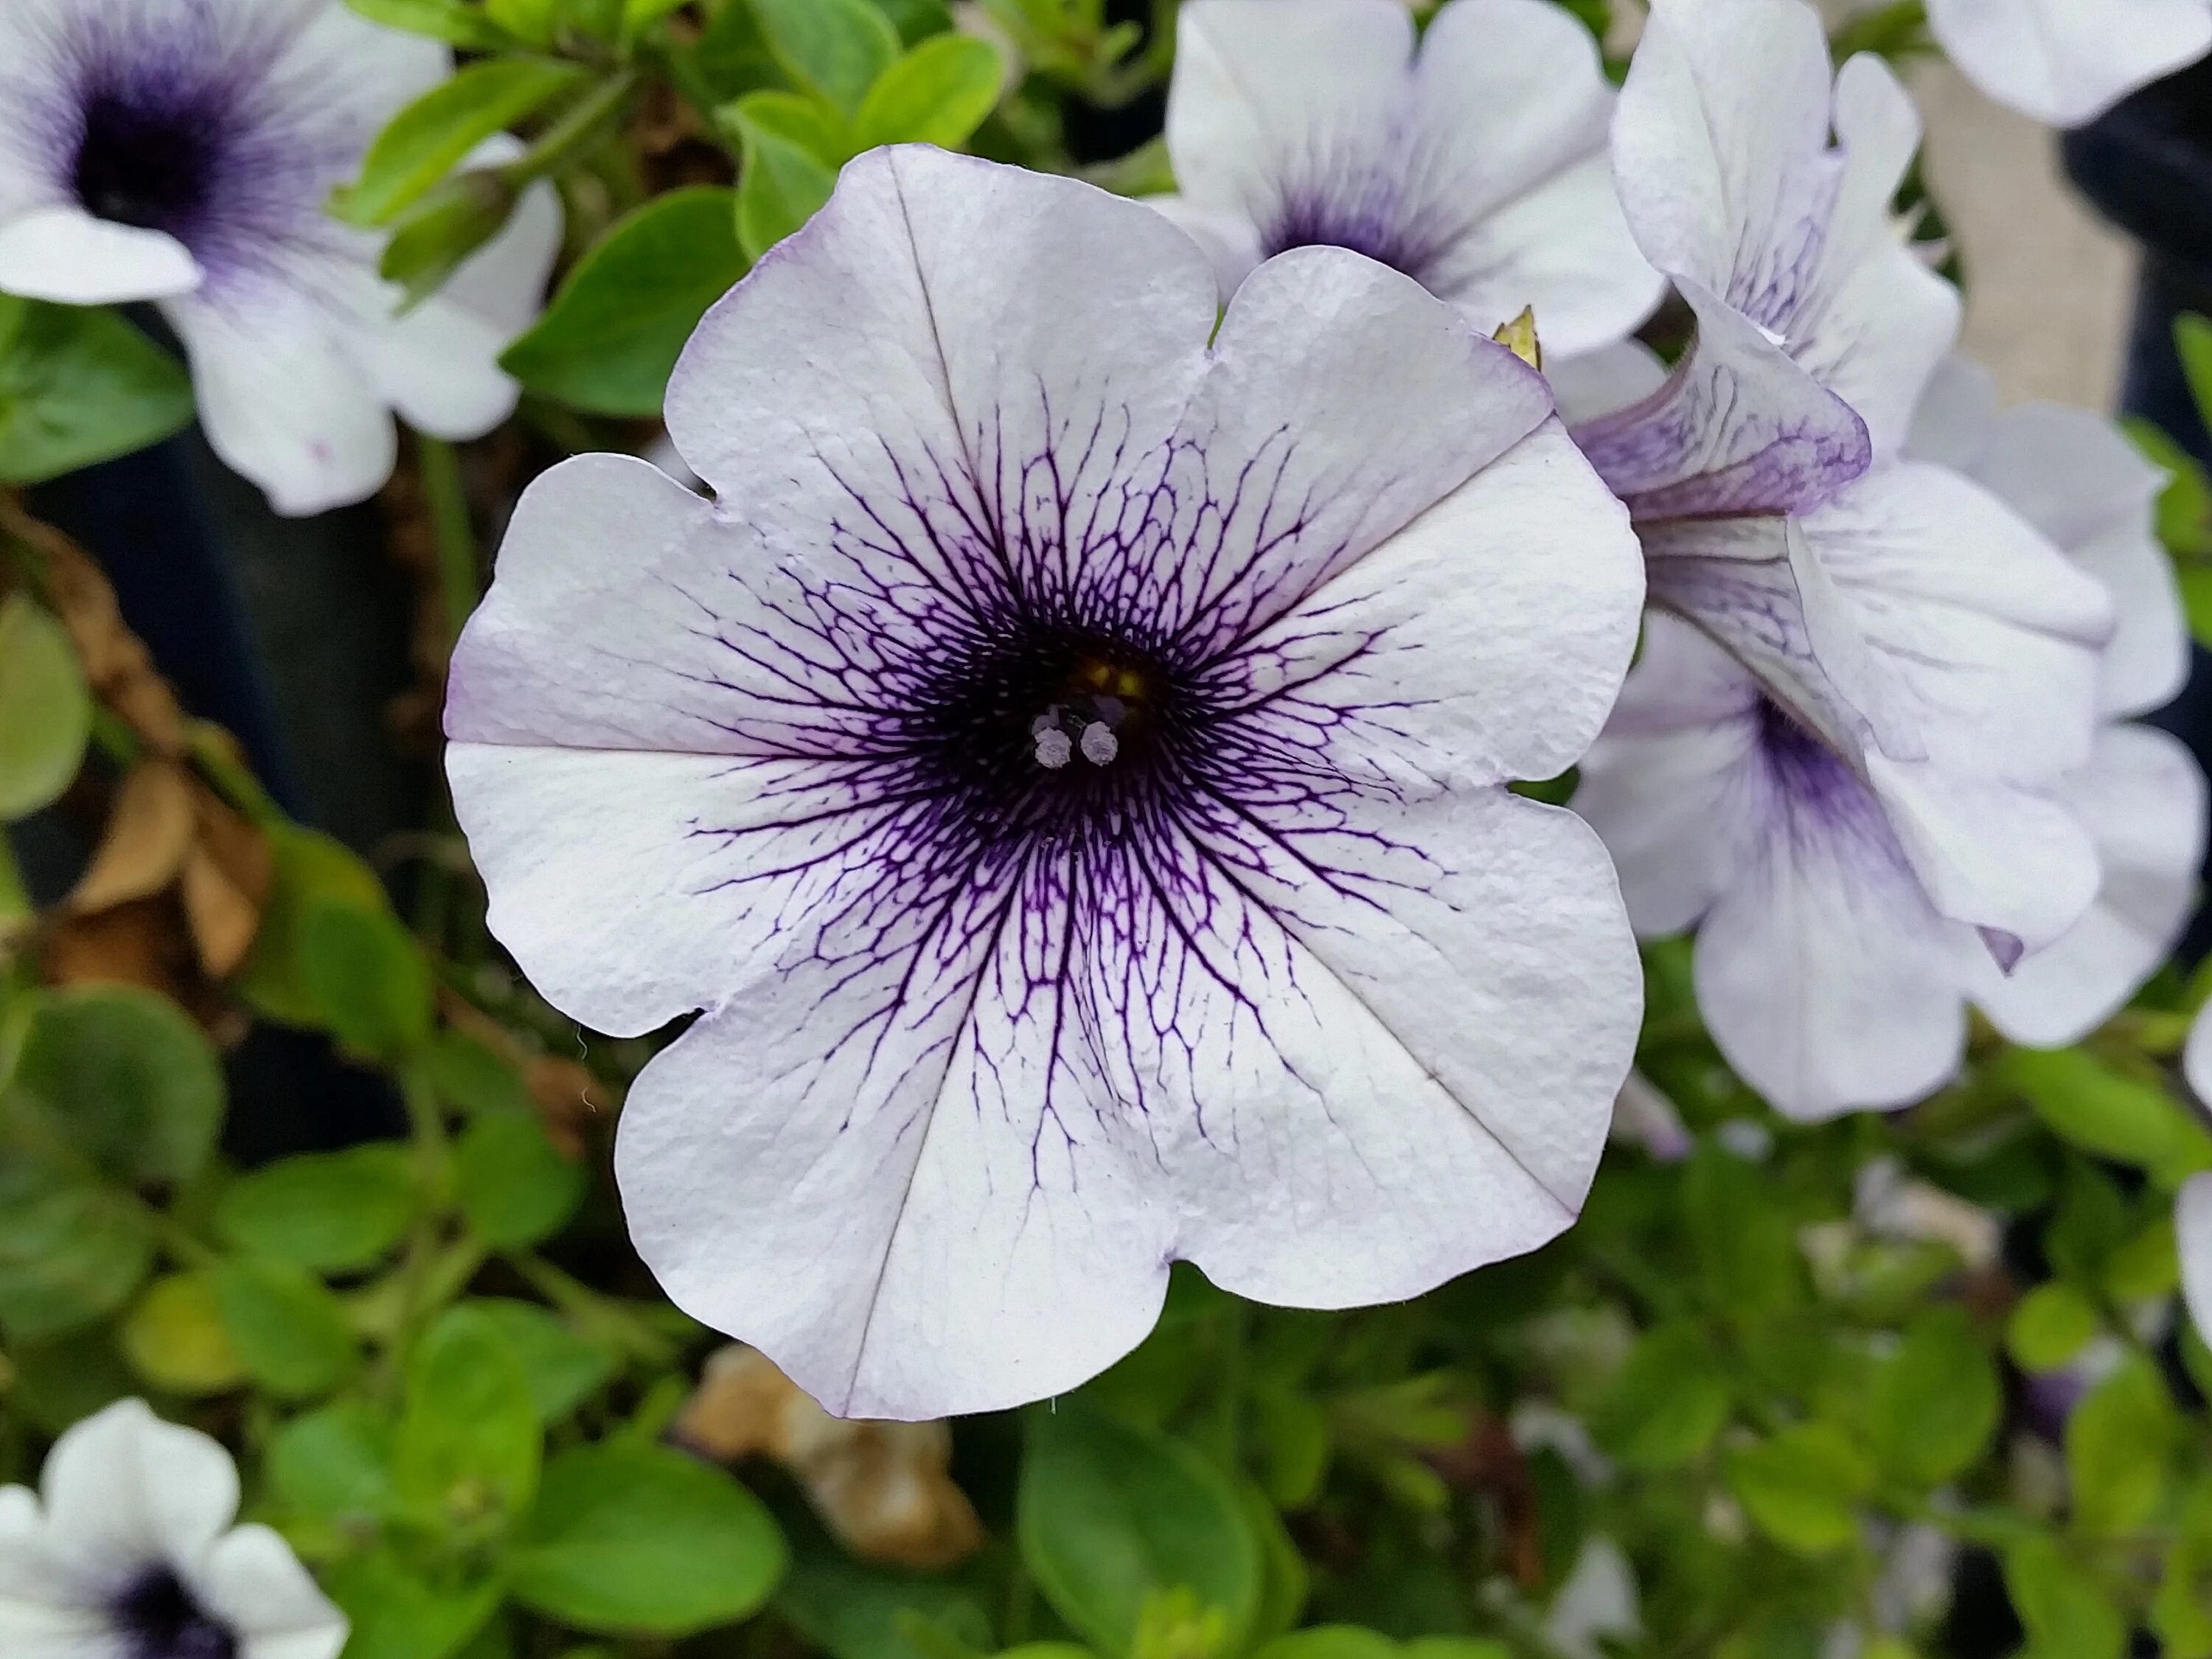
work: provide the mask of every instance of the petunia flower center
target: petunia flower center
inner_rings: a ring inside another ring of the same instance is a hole
[[[1387,265],[1425,285],[1442,255],[1444,243],[1407,222],[1395,192],[1372,185],[1363,190],[1336,193],[1323,191],[1287,197],[1263,230],[1261,251],[1267,258],[1307,246],[1343,247]]]
[[[190,109],[138,102],[106,92],[94,94],[85,106],[83,134],[74,164],[73,184],[80,202],[93,216],[115,222],[181,236],[198,221],[209,207],[214,179],[216,142],[206,122]]]
[[[129,1659],[238,1659],[239,1644],[229,1628],[204,1611],[173,1571],[161,1567],[135,1581],[114,1602],[112,1616]]]

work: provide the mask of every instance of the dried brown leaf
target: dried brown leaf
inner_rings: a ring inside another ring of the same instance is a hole
[[[173,760],[157,757],[142,761],[127,773],[117,790],[103,834],[92,861],[65,902],[67,910],[81,915],[106,910],[161,892],[177,879],[193,846],[195,827],[191,781],[184,769]]]

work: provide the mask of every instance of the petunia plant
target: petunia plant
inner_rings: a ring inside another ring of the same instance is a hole
[[[2212,44],[2206,0],[1811,6],[1764,0],[5,0],[0,52],[0,1659],[2212,1659],[2212,978],[2185,951],[2207,842],[2204,773],[2162,720],[2212,630],[2212,485],[2176,436],[2004,397],[1968,358],[1905,62],[1933,52],[2039,119],[2072,125]],[[224,608],[147,480],[241,475],[226,497],[389,558],[414,626],[325,609],[292,645],[337,687],[373,656],[422,799],[406,833],[349,846],[308,821],[260,739],[214,725],[197,640]],[[2212,322],[2187,321],[2179,350],[2212,416]]]

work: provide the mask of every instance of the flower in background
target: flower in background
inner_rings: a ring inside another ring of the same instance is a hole
[[[234,1526],[239,1499],[238,1474],[227,1451],[207,1436],[161,1421],[142,1401],[126,1400],[76,1425],[62,1436],[48,1455],[38,1495],[21,1486],[0,1487],[0,1650],[16,1659],[335,1659],[347,1642],[348,1626],[276,1534],[263,1525]]]
[[[1392,265],[1456,306],[1485,333],[1533,306],[1547,350],[1558,356],[1585,352],[1620,341],[1650,313],[1663,291],[1623,223],[1604,147],[1613,96],[1589,32],[1548,0],[1450,0],[1419,38],[1401,0],[1195,0],[1181,9],[1166,137],[1181,194],[1154,202],[1199,239],[1217,260],[1224,299],[1263,258],[1310,244],[1342,246]]]
[[[2212,1345],[2212,1171],[2191,1176],[2178,1194],[2175,1218],[2185,1304],[2201,1340]],[[2199,1019],[2190,1042],[2189,1078],[2200,1099],[2212,1099],[2212,1041],[2203,1035],[2212,1029],[2212,1017]]]
[[[1647,553],[1653,606],[1644,653],[1576,798],[1613,849],[1638,931],[1660,936],[1700,926],[1694,969],[1699,1003],[1717,1042],[1741,1075],[1785,1113],[1807,1119],[1922,1098],[1955,1070],[1963,1041],[1963,985],[1981,955],[2005,970],[2074,927],[2098,891],[2096,849],[2053,793],[2090,759],[2099,650],[2111,631],[2110,600],[2033,526],[1965,476],[1901,456],[1913,409],[1957,329],[1957,296],[1902,244],[1889,205],[1919,138],[1911,101],[1877,59],[1854,58],[1832,82],[1819,19],[1795,0],[1659,0],[1622,96],[1614,139],[1624,206],[1646,252],[1690,301],[1699,326],[1690,352],[1671,374],[1625,350],[1585,368],[1569,400],[1612,410],[1577,427],[1584,451],[1632,509]]]
[[[496,366],[497,355],[537,311],[559,236],[559,207],[549,188],[528,191],[508,227],[439,294],[398,316],[399,291],[376,274],[383,238],[341,225],[323,210],[331,189],[352,176],[375,134],[398,109],[451,73],[451,53],[437,44],[370,24],[338,0],[13,0],[0,10],[0,291],[73,305],[155,301],[191,357],[203,427],[223,460],[263,488],[279,513],[307,514],[368,497],[388,478],[397,452],[392,410],[422,430],[452,440],[481,436],[513,410],[517,389]]]
[[[1942,48],[1965,75],[1990,97],[2050,125],[2074,128],[2094,118],[2129,93],[2197,60],[2212,49],[2212,0],[1928,0],[1929,23]]]
[[[2110,420],[2087,410],[2039,404],[1998,413],[1996,382],[1978,366],[1954,358],[1937,374],[1914,422],[1908,452],[1972,478],[2042,532],[2112,595],[2116,629],[2102,655],[2097,706],[2100,724],[2087,764],[2062,784],[2058,797],[2094,839],[2103,870],[2096,903],[2065,936],[2002,975],[1984,957],[1974,957],[1974,1000],[2008,1038],[2031,1047],[2065,1047],[2101,1026],[2169,957],[2194,908],[2206,833],[2207,787],[2202,772],[2185,744],[2133,719],[2161,708],[2182,690],[2190,668],[2186,622],[2171,561],[2155,534],[2154,507],[2165,480]]]
[[[1563,770],[1601,727],[1633,647],[1643,585],[1626,518],[1566,440],[1540,377],[1398,273],[1334,249],[1301,250],[1255,271],[1219,319],[1214,273],[1160,216],[1079,184],[911,148],[850,163],[830,204],[704,319],[671,381],[668,427],[713,502],[631,458],[580,457],[532,486],[455,661],[447,720],[458,811],[489,885],[491,927],[550,999],[591,1027],[635,1035],[705,1012],[641,1077],[623,1113],[616,1162],[635,1242],[679,1305],[754,1346],[838,1413],[913,1419],[1003,1406],[1066,1390],[1129,1350],[1155,1320],[1174,1258],[1249,1298],[1322,1308],[1396,1299],[1553,1237],[1577,1212],[1636,1040],[1640,975],[1609,866],[1586,827],[1504,787]]]

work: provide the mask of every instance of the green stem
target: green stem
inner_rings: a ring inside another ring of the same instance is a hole
[[[481,597],[481,562],[457,454],[452,445],[428,434],[417,434],[420,474],[434,531],[444,611],[446,644],[450,650]]]
[[[499,170],[505,181],[516,191],[561,171],[574,155],[599,137],[601,127],[621,114],[641,82],[637,71],[625,70],[605,81],[577,101],[521,155]]]

